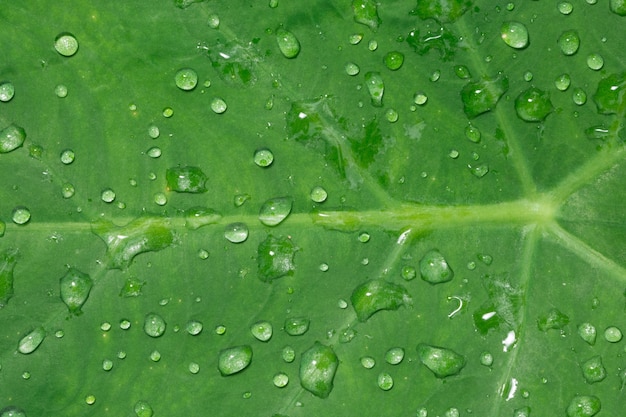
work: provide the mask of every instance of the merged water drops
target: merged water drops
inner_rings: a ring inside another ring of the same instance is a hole
[[[362,24],[367,26],[374,31],[376,31],[382,22],[378,14],[377,5],[379,4],[374,0],[352,0],[352,9],[354,14],[354,18],[355,22]]]
[[[60,280],[60,296],[62,300],[66,305],[70,313],[75,315],[79,315],[82,313],[81,309],[88,298],[93,285],[93,281],[89,275],[80,271],[75,268],[70,268],[64,276]]]
[[[453,272],[444,256],[437,250],[431,250],[422,257],[419,263],[419,267],[422,279],[427,282],[434,284],[443,283],[452,280],[454,276],[454,272]]]
[[[301,386],[314,395],[321,398],[327,398],[333,389],[333,381],[340,361],[331,347],[315,342],[311,347],[302,354],[299,371]]]
[[[385,88],[383,79],[379,72],[369,72],[365,74],[365,83],[371,99],[371,104],[375,107],[382,107],[382,102]]]
[[[589,395],[580,395],[574,397],[571,401],[567,408],[566,412],[568,417],[591,417],[595,415],[600,411],[601,407],[601,403],[599,398],[595,396]]]
[[[481,114],[492,110],[504,93],[508,90],[509,86],[508,78],[501,75],[495,78],[485,78],[479,81],[470,82],[464,86],[461,92],[461,97],[464,107],[464,111],[468,117],[473,118]]]
[[[411,298],[407,290],[403,286],[386,281],[382,279],[375,279],[366,282],[356,287],[353,292],[350,299],[356,313],[359,321],[364,322],[375,313],[381,310],[396,310],[402,306],[411,304]]]
[[[554,110],[549,93],[534,87],[532,87],[519,94],[515,101],[515,106],[516,112],[519,118],[525,121],[532,122],[538,122],[542,121]]]
[[[41,344],[46,336],[46,332],[43,327],[39,326],[30,332],[21,339],[18,343],[18,351],[23,354],[29,354],[35,351]]]
[[[22,147],[26,137],[25,129],[15,124],[11,124],[3,128],[0,132],[0,153],[8,153]]]
[[[251,362],[253,354],[252,348],[248,345],[242,345],[224,349],[219,353],[218,362],[218,369],[222,376],[229,376],[241,372],[249,366]]]
[[[195,70],[188,68],[183,68],[178,70],[174,77],[175,83],[178,88],[185,91],[189,91],[193,90],[196,86],[198,82],[198,76]]]
[[[523,24],[519,22],[513,21],[509,21],[503,23],[501,27],[501,38],[506,44],[512,48],[517,49],[521,49],[526,48],[529,44],[529,35],[527,27]]]
[[[299,41],[293,33],[282,28],[276,29],[276,39],[279,49],[285,58],[291,59],[297,57],[300,52],[301,46]]]
[[[186,166],[182,167],[174,167],[166,169],[166,181],[168,190],[183,193],[203,193],[207,191],[205,184],[208,178],[204,172],[199,167],[191,166]]]
[[[278,197],[266,201],[261,207],[259,214],[259,219],[262,224],[269,226],[276,226],[283,222],[288,217],[292,210],[293,200],[291,197]]]
[[[455,375],[459,373],[466,363],[465,357],[448,348],[434,346],[422,343],[417,346],[418,357],[423,364],[439,378],[443,378]]]
[[[70,33],[65,32],[56,36],[55,40],[54,45],[55,50],[61,55],[66,57],[70,57],[77,53],[79,46],[77,39]]]

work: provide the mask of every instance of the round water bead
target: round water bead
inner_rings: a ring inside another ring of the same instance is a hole
[[[528,30],[525,25],[519,22],[512,21],[508,21],[503,23],[501,27],[501,37],[506,44],[511,47],[515,49],[522,49],[527,47],[529,43],[529,37]]]
[[[604,336],[607,341],[611,343],[617,343],[622,340],[623,335],[620,329],[614,326],[611,326],[606,329],[604,333]]]
[[[391,108],[386,111],[385,116],[388,122],[393,123],[397,122],[399,117],[398,113],[395,109]]]
[[[75,157],[75,153],[71,149],[67,149],[63,151],[62,151],[60,155],[61,162],[66,165],[70,164],[74,161]]]
[[[383,372],[384,373],[380,373],[377,380],[379,388],[385,391],[386,391],[390,390],[393,386],[394,382],[393,383],[393,379],[390,374]]]
[[[254,156],[254,162],[257,166],[264,167],[269,167],[273,163],[274,157],[272,151],[266,148],[262,148],[255,151]]]
[[[218,29],[220,24],[220,19],[218,15],[216,14],[212,14],[208,16],[208,20],[207,24],[210,28],[214,29]]]
[[[405,352],[403,348],[399,347],[395,347],[390,349],[385,353],[385,361],[390,364],[392,365],[396,365],[400,363],[401,363],[404,358]]]
[[[604,65],[604,60],[602,56],[598,54],[592,54],[587,57],[587,64],[590,69],[597,71],[601,69]]]
[[[222,114],[223,113],[227,110],[227,105],[225,101],[221,98],[217,97],[213,98],[210,104],[211,109],[214,113],[218,114]]]
[[[224,237],[228,240],[233,243],[241,243],[245,241],[248,237],[249,231],[247,226],[245,223],[238,222],[232,223],[227,225],[224,230]]]
[[[203,326],[202,322],[196,320],[192,320],[187,323],[185,328],[186,330],[189,334],[194,336],[200,334],[203,328]]]
[[[62,55],[68,57],[73,56],[78,51],[79,45],[77,40],[71,33],[65,32],[60,34],[55,38],[54,47],[57,52]]]
[[[425,93],[421,92],[417,92],[414,96],[414,103],[421,106],[426,104],[428,98]]]
[[[253,336],[260,341],[265,342],[269,341],[273,334],[273,329],[271,323],[264,321],[259,321],[251,326],[250,330]]]
[[[144,330],[147,335],[154,338],[159,337],[163,335],[166,329],[166,323],[164,319],[159,315],[155,313],[150,313],[145,316],[144,323]]]
[[[194,362],[190,362],[188,365],[188,369],[190,373],[195,374],[197,374],[200,370],[200,366],[198,363]]]
[[[9,101],[14,97],[15,91],[14,85],[10,82],[1,82],[0,85],[0,101],[4,102],[8,102]]]
[[[104,189],[101,193],[101,200],[106,203],[110,203],[114,201],[116,197],[115,193],[112,189],[108,188]]]
[[[273,382],[276,387],[281,388],[285,387],[288,383],[289,379],[288,375],[282,372],[278,372],[280,373],[275,374],[273,378]]]
[[[12,214],[12,220],[15,224],[22,225],[23,225],[29,222],[31,218],[31,214],[28,208],[21,206],[14,208]]]
[[[86,404],[91,405],[93,405],[95,403],[96,399],[97,398],[93,395],[88,395],[85,399]]]
[[[360,70],[360,69],[357,64],[353,63],[347,63],[345,66],[345,70],[348,75],[353,76],[359,74]]]
[[[154,203],[160,206],[165,206],[163,205],[167,204],[167,196],[162,192],[158,192],[154,194]]]
[[[327,199],[328,195],[326,191],[323,187],[319,186],[315,186],[311,191],[310,193],[310,197],[313,202],[319,203],[323,203]]]
[[[60,98],[65,98],[68,94],[68,90],[66,86],[62,84],[60,84],[55,87],[55,94]]]
[[[109,371],[111,370],[113,366],[113,362],[111,360],[107,359],[104,359],[102,363],[102,369],[105,371]]]
[[[149,137],[153,139],[157,139],[160,135],[160,131],[157,125],[150,125],[148,128],[148,133]]]
[[[578,51],[580,44],[580,39],[578,33],[574,30],[567,30],[562,33],[558,38],[557,43],[563,54],[569,56],[574,55]]]
[[[585,91],[581,88],[576,88],[573,90],[573,94],[572,96],[574,103],[580,106],[585,104],[587,100],[587,95]]]
[[[370,356],[365,356],[360,359],[360,361],[362,366],[367,369],[370,369],[374,367],[376,362],[374,358]]]
[[[404,59],[404,55],[397,51],[393,51],[386,54],[384,58],[384,63],[387,68],[393,71],[397,70],[403,65]]]
[[[152,408],[148,402],[141,400],[140,400],[136,402],[134,407],[134,411],[137,417],[152,417],[154,413]]]
[[[573,7],[572,3],[565,1],[561,2],[559,2],[557,6],[559,12],[565,15],[568,15],[572,13],[573,9]]]
[[[290,346],[285,346],[282,351],[281,356],[284,361],[288,363],[292,363],[295,359],[296,354],[294,349]]]
[[[180,89],[185,91],[189,91],[194,89],[198,82],[198,76],[195,70],[188,68],[182,68],[176,73],[174,78],[176,86]]]

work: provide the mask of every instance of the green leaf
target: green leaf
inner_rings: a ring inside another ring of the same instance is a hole
[[[32,0],[6,3],[0,10],[0,179],[0,415],[243,416],[391,415],[398,416],[622,416],[625,392],[626,226],[623,185],[626,181],[626,64],[623,2],[501,2],[461,0],[226,1],[81,2]]]

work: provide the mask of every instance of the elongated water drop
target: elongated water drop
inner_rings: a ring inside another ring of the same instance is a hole
[[[465,365],[466,363],[465,357],[457,353],[450,349],[424,344],[419,344],[417,347],[417,351],[420,361],[439,378],[443,378],[458,374]]]
[[[302,354],[299,372],[300,379],[302,387],[316,396],[322,398],[327,398],[332,390],[334,377],[336,373],[339,362],[335,353],[331,347],[316,342],[309,349]]]
[[[247,240],[249,234],[249,230],[246,224],[241,222],[234,222],[236,223],[231,223],[225,226],[224,231],[224,237],[229,241],[233,243],[241,243]]]
[[[269,235],[266,239],[259,244],[257,260],[258,264],[258,275],[261,280],[265,282],[269,282],[287,275],[292,275],[295,268],[294,257],[297,249],[292,240],[288,237],[276,237]]]
[[[537,88],[532,87],[519,94],[515,101],[515,107],[518,117],[524,121],[535,122],[539,122],[545,119],[554,109],[548,93]]]
[[[277,43],[281,52],[286,58],[291,59],[296,57],[300,52],[301,47],[299,42],[295,35],[291,32],[281,28],[276,31],[276,37]]]
[[[166,328],[166,323],[164,319],[158,314],[154,313],[150,313],[145,316],[144,320],[144,324],[143,328],[145,333],[149,336],[155,338],[162,336],[165,332]]]
[[[82,272],[74,268],[70,268],[66,274],[60,280],[60,295],[62,300],[68,308],[69,312],[76,315],[80,315],[82,313],[81,308],[88,298],[93,285],[93,281],[88,274]]]
[[[0,131],[0,153],[7,153],[12,151],[22,146],[24,142],[26,137],[26,133],[24,129],[16,124],[11,124],[6,127]]]
[[[352,5],[352,9],[354,14],[354,18],[355,22],[362,24],[367,26],[375,32],[381,24],[381,20],[379,16],[378,17],[377,2],[374,0],[353,0]]]
[[[19,250],[11,248],[0,253],[0,309],[5,307],[14,294],[14,276],[13,272],[18,259]]]
[[[375,313],[381,310],[396,310],[403,305],[411,304],[411,298],[406,290],[403,286],[386,281],[382,279],[375,279],[366,282],[356,287],[351,296],[351,301],[357,315],[359,321],[364,322]]]
[[[25,411],[20,408],[13,406],[8,406],[0,410],[0,417],[26,417],[26,415]]]
[[[382,107],[382,103],[384,92],[384,82],[379,72],[369,72],[365,74],[365,81],[371,100],[371,104],[375,107]]]
[[[431,250],[423,256],[419,263],[420,271],[422,279],[432,284],[436,284],[446,282],[452,280],[454,276],[453,272],[444,256],[438,250]]]
[[[304,317],[293,317],[285,319],[284,328],[286,333],[292,336],[299,336],[304,334],[309,330],[310,320]]]
[[[567,417],[591,417],[595,415],[600,411],[601,407],[601,403],[598,397],[584,395],[580,395],[573,398],[567,408]]]
[[[473,118],[481,114],[492,110],[504,93],[508,90],[509,86],[508,78],[503,76],[499,76],[496,78],[485,78],[479,81],[471,82],[465,85],[461,92],[461,97],[464,107],[465,112],[468,117]]]
[[[205,184],[207,180],[207,176],[200,168],[192,166],[187,166],[183,167],[174,167],[166,169],[166,176],[167,188],[172,191],[183,193],[203,193],[207,191]]]
[[[262,205],[259,214],[259,219],[264,225],[271,226],[276,226],[284,221],[289,215],[292,209],[293,199],[290,197],[277,197],[279,198],[274,198],[267,201]]]
[[[242,345],[225,349],[220,352],[218,360],[218,369],[223,377],[235,374],[242,371],[250,365],[253,354],[252,348],[248,345]]]
[[[188,229],[195,230],[201,227],[212,224],[216,223],[223,217],[214,210],[210,208],[200,207],[194,207],[189,209],[185,210],[184,214],[185,216],[185,225]]]
[[[507,22],[504,22],[501,27],[501,37],[506,44],[512,48],[517,49],[521,49],[526,48],[529,44],[529,37],[528,30],[525,25],[519,22],[511,21]]]
[[[33,330],[21,339],[18,344],[18,351],[23,354],[29,354],[35,351],[41,344],[46,336],[46,332],[43,327],[39,326]]]

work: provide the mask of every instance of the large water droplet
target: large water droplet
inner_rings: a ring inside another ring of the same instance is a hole
[[[207,191],[205,184],[207,180],[207,176],[199,167],[191,166],[187,166],[183,167],[174,167],[166,169],[166,176],[167,188],[172,191],[190,193],[203,193]]]
[[[339,361],[335,353],[331,347],[323,345],[315,341],[314,345],[302,354],[299,372],[300,379],[302,387],[317,397],[324,398],[328,397],[333,388],[333,380],[338,367]]]
[[[623,336],[623,335],[621,331],[618,327],[614,326],[611,326],[606,328],[604,334],[605,340],[609,342],[610,343],[617,343],[621,341]]]
[[[479,81],[469,83],[464,86],[461,92],[461,96],[465,112],[468,117],[473,118],[494,108],[501,97],[508,89],[509,85],[508,78],[503,76],[499,76],[496,78],[485,78]]]
[[[353,0],[352,4],[352,8],[354,15],[354,20],[358,23],[363,24],[367,26],[375,32],[381,24],[381,20],[377,12],[377,7],[378,3],[374,0]]]
[[[273,163],[274,157],[272,151],[266,148],[262,148],[255,151],[253,159],[256,165],[264,168],[269,167]]]
[[[178,88],[182,90],[187,91],[193,90],[196,86],[198,81],[198,76],[195,70],[188,68],[183,68],[178,71],[175,75],[175,83]]]
[[[8,102],[9,101],[14,97],[15,91],[14,85],[10,82],[6,81],[0,83],[0,101],[4,102]]]
[[[573,398],[567,408],[567,417],[592,417],[600,411],[601,407],[601,403],[598,397],[592,396],[581,395]]]
[[[279,48],[281,52],[286,58],[291,59],[296,57],[299,53],[301,48],[300,43],[294,34],[291,32],[281,28],[276,30],[276,40]]]
[[[140,400],[136,402],[134,407],[134,411],[137,417],[152,417],[154,413],[152,408],[148,402],[143,400]]]
[[[553,308],[546,314],[539,317],[537,321],[538,328],[542,331],[546,332],[551,329],[555,329],[559,330],[569,323],[569,317],[561,312],[557,309]]]
[[[465,357],[450,349],[428,345],[422,343],[417,346],[417,351],[420,361],[439,378],[444,378],[458,374],[465,365],[466,362]]]
[[[529,44],[529,37],[528,30],[525,25],[519,22],[512,21],[508,21],[503,23],[501,27],[501,37],[506,44],[511,47],[515,49],[521,49],[526,48]]]
[[[590,323],[583,323],[578,326],[578,333],[581,338],[586,342],[591,345],[595,345],[597,334],[596,328]]]
[[[626,109],[626,72],[619,74],[613,74],[601,80],[593,97],[593,99],[596,104],[599,113],[604,114],[623,114]]]
[[[0,153],[7,153],[12,151],[22,146],[24,142],[26,137],[26,133],[24,129],[16,124],[11,124],[6,127],[0,131]]]
[[[78,51],[79,45],[77,40],[71,33],[65,32],[56,36],[55,40],[54,45],[55,50],[61,55],[67,57],[73,56]]]
[[[610,10],[614,13],[620,16],[626,16],[626,1],[624,0],[610,0],[609,2]]]
[[[545,119],[554,109],[548,93],[537,88],[531,87],[520,94],[515,101],[515,107],[518,117],[524,121],[535,122],[539,122]]]
[[[259,278],[265,282],[270,282],[275,279],[280,278],[286,275],[291,275],[295,269],[294,257],[297,249],[292,240],[288,237],[276,237],[269,235],[264,241],[259,244],[257,257]]]
[[[569,30],[562,32],[557,41],[557,43],[563,54],[569,56],[574,55],[578,50],[580,46],[580,39],[577,31],[573,30]]]
[[[0,253],[0,309],[5,307],[14,294],[14,277],[13,272],[18,259],[19,250],[11,248]]]
[[[145,316],[144,320],[144,324],[143,328],[145,333],[149,336],[155,338],[162,336],[165,332],[166,328],[166,323],[164,319],[159,315],[155,313],[150,313]]]
[[[290,197],[278,197],[266,201],[261,207],[259,214],[259,219],[264,225],[271,226],[276,226],[285,220],[290,214],[292,209],[293,199]]]
[[[397,70],[403,65],[404,59],[404,55],[397,51],[393,51],[386,54],[383,59],[385,66],[389,69],[393,71]]]
[[[452,280],[454,276],[453,272],[445,258],[438,250],[431,250],[423,256],[419,263],[419,267],[422,279],[432,284],[436,284],[446,282]]]
[[[384,82],[379,72],[369,72],[365,74],[365,83],[369,93],[371,100],[371,104],[375,107],[382,107],[382,101],[384,93]]]
[[[269,341],[273,334],[273,328],[270,322],[266,321],[260,321],[255,323],[251,326],[250,330],[253,336],[260,341],[265,342]]]
[[[595,71],[601,70],[604,65],[604,58],[600,55],[596,53],[592,54],[590,54],[587,58],[587,66],[591,69]]]
[[[71,314],[79,315],[82,313],[81,308],[88,298],[93,285],[93,281],[88,274],[82,272],[74,268],[70,268],[66,274],[60,279],[60,296],[62,300],[66,305]]]
[[[242,345],[225,349],[220,352],[218,360],[218,369],[223,377],[235,374],[242,371],[250,365],[253,353],[251,346],[247,345]]]
[[[285,319],[284,328],[286,333],[292,336],[299,336],[304,334],[308,331],[310,324],[310,320],[304,317],[294,317]]]
[[[224,237],[229,241],[233,243],[241,243],[247,240],[249,234],[249,230],[246,224],[241,222],[234,222],[236,223],[231,223],[225,226],[224,231]]]
[[[581,365],[582,372],[586,382],[592,384],[603,380],[607,377],[607,372],[602,362],[602,358],[598,355],[591,358],[582,364]]]
[[[407,290],[403,286],[386,281],[382,279],[375,279],[366,282],[356,287],[351,296],[351,301],[357,315],[359,321],[364,322],[375,313],[381,310],[397,310],[400,306],[410,304],[411,300]]]
[[[18,344],[18,351],[23,354],[29,354],[35,351],[41,344],[46,336],[46,332],[43,327],[39,326],[33,330],[21,339]]]

